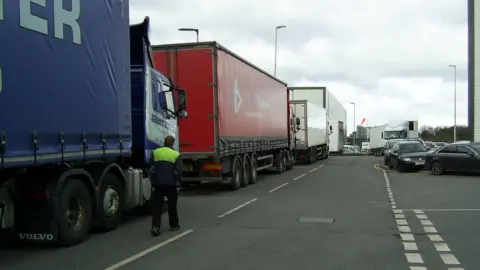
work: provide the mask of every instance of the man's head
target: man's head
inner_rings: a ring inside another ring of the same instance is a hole
[[[175,138],[174,137],[169,135],[170,136],[166,136],[164,140],[164,147],[168,147],[173,148],[175,140]]]

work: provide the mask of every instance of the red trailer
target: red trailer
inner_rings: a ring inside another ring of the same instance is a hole
[[[180,149],[185,166],[183,184],[207,182],[228,182],[234,190],[256,182],[258,171],[273,168],[279,173],[292,168],[294,163],[293,156],[295,128],[292,115],[288,105],[289,95],[286,84],[225,48],[216,42],[202,42],[153,46],[154,67],[168,76],[180,88],[187,89],[189,117],[179,122],[180,136]]]

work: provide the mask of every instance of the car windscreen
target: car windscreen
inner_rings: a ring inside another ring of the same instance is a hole
[[[426,150],[424,146],[422,144],[418,143],[401,143],[403,144],[399,144],[399,153],[409,153],[422,152],[426,152]]]

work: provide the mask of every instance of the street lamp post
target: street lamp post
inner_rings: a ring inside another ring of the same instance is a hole
[[[276,26],[275,31],[275,48],[274,65],[274,75],[276,78],[277,61],[277,45],[278,47],[277,43],[278,39],[277,38],[278,34],[278,30],[283,28],[287,28],[286,27],[285,25],[279,25],[281,26]]]
[[[456,108],[457,104],[456,100],[457,96],[457,72],[456,65],[450,65],[448,66],[454,69],[454,116],[453,135],[453,140],[455,143],[457,135],[456,128],[457,127],[456,122],[456,115],[457,111]]]
[[[181,28],[177,29],[180,31],[191,32],[195,32],[196,34],[196,41],[198,44],[199,40],[199,29],[195,28]]]
[[[356,139],[357,135],[356,130],[357,132],[356,125],[356,115],[355,117],[356,104],[355,102],[351,102],[349,103],[353,105],[353,114],[354,134],[353,143],[354,147],[354,151],[357,151],[355,150],[356,148]]]

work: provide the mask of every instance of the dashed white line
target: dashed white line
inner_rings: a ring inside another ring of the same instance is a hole
[[[322,164],[318,166],[316,167],[319,168],[320,168],[324,166],[326,164]]]
[[[411,265],[410,270],[427,270],[427,268],[426,267],[418,266],[412,266]]]
[[[423,214],[421,215],[417,215],[417,218],[421,220],[422,219],[427,219],[427,216]]]
[[[405,233],[401,233],[400,236],[402,239],[402,241],[414,241],[415,239],[414,240],[414,235],[412,234]]]
[[[271,193],[272,193],[280,189],[281,188],[286,186],[287,184],[288,186],[288,182],[283,184],[279,186],[278,186],[273,189],[268,192]]]
[[[293,179],[293,181],[295,181],[305,176],[307,174],[303,174]]]
[[[250,200],[230,210],[218,216],[218,218],[222,218],[233,213],[246,206],[256,201],[259,198],[254,198]]]
[[[395,218],[398,219],[405,219],[405,215],[403,214],[395,214]]]
[[[449,252],[451,251],[447,244],[445,243],[434,243],[434,245],[437,251],[440,252]]]
[[[405,255],[407,259],[408,262],[414,264],[423,263],[423,260],[420,254],[416,253],[405,253]]]
[[[404,248],[407,251],[418,251],[418,247],[416,243],[414,242],[403,242]]]
[[[437,233],[437,231],[435,227],[431,226],[424,226],[423,228],[426,233]]]
[[[421,220],[420,221],[423,226],[433,226],[432,222],[429,220],[423,219]]]
[[[442,237],[440,235],[434,234],[430,234],[432,235],[428,235],[428,236],[430,240],[430,241],[435,242],[442,242],[444,241]]]
[[[411,228],[408,226],[397,226],[400,232],[405,233],[409,233],[411,232]]]
[[[407,221],[404,219],[396,219],[396,224],[399,225],[408,225]]]
[[[193,232],[193,230],[188,230],[186,231],[181,233],[162,242],[145,250],[130,257],[109,267],[104,269],[105,270],[114,270],[122,267],[146,255],[154,251],[175,241],[180,239]]]
[[[315,171],[316,170],[320,168],[318,167],[315,168],[309,171],[310,173]]]
[[[446,265],[457,265],[461,263],[457,260],[457,259],[453,254],[440,254],[440,256],[443,261]]]

